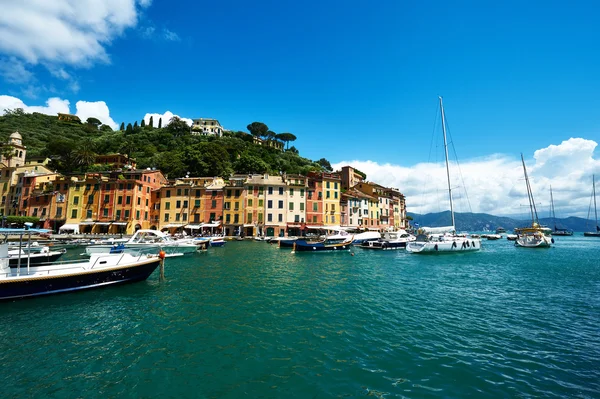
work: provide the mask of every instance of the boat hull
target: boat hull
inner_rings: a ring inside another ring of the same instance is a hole
[[[481,241],[478,239],[466,239],[468,240],[445,241],[416,241],[409,243],[406,247],[407,252],[419,254],[442,254],[449,253],[470,252],[479,251],[481,248]]]
[[[359,246],[364,249],[375,250],[394,250],[405,249],[407,245],[407,242],[396,242],[374,241],[367,241]]]
[[[90,289],[111,285],[127,283],[146,280],[160,264],[160,258],[154,258],[139,264],[132,264],[114,267],[102,270],[89,270],[84,272],[61,275],[41,275],[29,276],[22,278],[9,278],[0,280],[0,300],[10,300]]]
[[[115,246],[109,245],[91,245],[85,248],[86,255],[100,254],[119,253],[123,252],[128,253],[138,253],[140,250],[157,253],[161,250],[165,252],[167,255],[172,254],[187,254],[194,253],[198,250],[199,246],[193,244],[185,245],[163,245],[145,244],[141,245],[131,244],[126,244],[124,249],[121,251],[115,251]]]
[[[319,243],[321,242],[313,243],[307,242],[303,240],[298,240],[294,243],[293,250],[296,252],[325,252],[346,251],[350,250],[351,246],[351,242],[329,244]]]
[[[30,266],[35,265],[39,265],[45,263],[51,263],[57,261],[65,253],[56,251],[51,253],[33,255],[33,253],[29,259]],[[19,257],[9,259],[9,265],[12,269],[18,267],[19,263]],[[21,257],[20,264],[21,268],[26,268],[28,261],[28,257],[24,255]]]
[[[600,232],[584,232],[584,236],[587,237],[600,237]]]

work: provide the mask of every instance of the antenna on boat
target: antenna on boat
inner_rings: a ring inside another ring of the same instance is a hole
[[[441,114],[441,121],[442,125],[444,146],[446,167],[447,174],[448,190],[450,205],[450,209],[452,222],[452,226],[456,229],[455,220],[453,209],[452,192],[450,178],[449,166],[448,153],[447,141],[446,132],[446,128],[445,115],[443,105],[442,97],[439,95],[439,99]]]

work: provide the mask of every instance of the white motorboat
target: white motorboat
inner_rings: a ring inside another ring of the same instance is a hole
[[[131,253],[136,253],[141,249],[145,249],[149,252],[157,252],[162,249],[167,255],[172,254],[188,254],[196,252],[199,246],[187,240],[174,240],[167,234],[156,230],[144,229],[139,229],[127,242],[111,245],[107,244],[103,245],[93,245],[87,246],[85,251],[87,255],[98,254],[118,253],[122,252]]]
[[[353,243],[355,245],[361,245],[364,243],[371,241],[376,241],[382,238],[382,234],[380,232],[376,231],[367,231],[360,233],[354,234],[354,238]]]
[[[392,250],[401,249],[405,249],[408,243],[416,240],[416,237],[410,234],[403,230],[397,231],[384,233],[383,238],[380,238],[377,240],[364,241],[359,247],[367,249]]]
[[[448,149],[446,133],[446,122],[442,99],[440,96],[439,99],[445,156],[445,160],[447,176],[449,201],[452,225],[438,228],[429,228],[425,227],[420,229],[420,234],[417,236],[415,241],[409,242],[406,246],[407,252],[416,254],[469,252],[473,251],[477,251],[481,249],[481,239],[456,234],[455,221],[453,206],[452,189],[450,183],[450,177],[448,155]]]

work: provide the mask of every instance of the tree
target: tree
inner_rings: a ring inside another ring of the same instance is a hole
[[[266,132],[265,137],[268,140],[274,140],[277,136],[278,135],[274,132],[270,130]]]
[[[142,119],[140,125],[140,127],[144,128],[146,126],[145,121],[145,119]]]
[[[324,170],[329,172],[333,171],[333,169],[329,161],[324,158],[322,158],[317,161],[317,162]]]
[[[73,140],[59,136],[51,139],[48,143],[45,152],[46,155],[53,158],[51,164],[52,167],[63,173],[68,173],[73,172],[78,165],[77,160],[77,156],[75,151],[77,147],[77,143]]]
[[[255,137],[264,137],[267,133],[269,130],[267,125],[261,122],[253,122],[247,126],[248,131]]]
[[[187,147],[184,152],[184,162],[188,167],[190,174],[194,176],[228,176],[232,171],[227,151],[221,146],[215,142],[203,142]]]
[[[77,145],[75,151],[75,156],[77,165],[84,171],[91,165],[94,164],[97,156],[96,152],[94,150],[94,144],[90,138],[80,141]]]
[[[128,137],[122,142],[120,147],[119,148],[119,152],[123,153],[127,156],[128,162],[131,158],[132,154],[135,150],[136,148],[136,144],[133,138],[134,137]]]
[[[251,154],[245,151],[240,157],[234,164],[234,168],[236,173],[249,174],[253,173],[260,174],[267,172],[270,166],[259,157]]]
[[[104,133],[108,133],[113,132],[113,129],[108,125],[104,124],[100,126],[100,131]]]
[[[93,117],[89,117],[86,121],[86,124],[95,127],[96,129],[103,123],[98,119]]]
[[[131,124],[132,123],[128,123],[125,134],[132,134],[133,132],[133,128]]]
[[[188,124],[177,116],[173,116],[166,127],[167,131],[169,131],[175,137],[180,137],[190,133],[190,128]]]
[[[123,131],[125,130],[125,125],[123,121],[120,126],[120,129],[118,130]]]
[[[295,148],[297,147],[294,146],[290,147],[287,151],[294,154],[299,154],[299,151]]]
[[[276,138],[287,144],[286,147],[287,148],[289,149],[289,143],[294,141],[297,139],[295,135],[291,133],[279,133],[281,134],[277,134]]]
[[[153,124],[153,116],[150,116],[149,122],[149,126],[152,128],[154,127]]]
[[[135,130],[138,128],[138,124],[137,121],[135,121],[133,127],[134,131]]]
[[[160,118],[159,121],[158,125],[158,129],[161,129],[162,127],[162,118]]]

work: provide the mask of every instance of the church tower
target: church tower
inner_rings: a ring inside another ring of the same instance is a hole
[[[16,167],[21,166],[25,164],[26,151],[26,147],[22,144],[22,136],[17,132],[13,132],[9,137],[8,143],[2,145],[0,149],[0,162],[7,166],[12,167]]]

